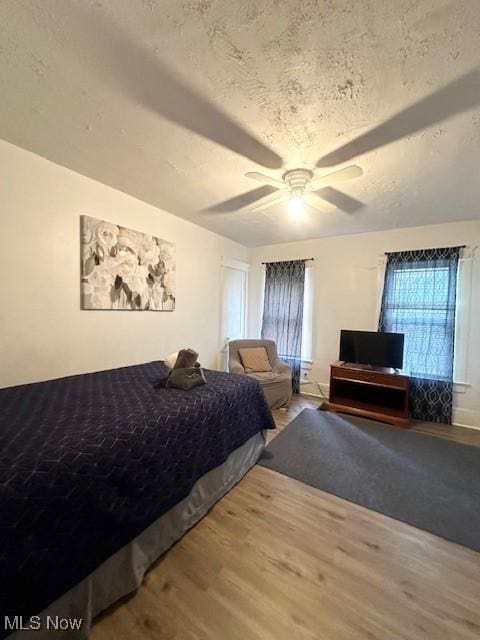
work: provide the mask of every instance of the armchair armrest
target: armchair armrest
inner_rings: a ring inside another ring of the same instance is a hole
[[[229,372],[235,374],[244,375],[245,373],[244,367],[237,361],[230,361],[229,364]]]
[[[275,373],[280,374],[291,374],[292,370],[290,366],[285,362],[279,358],[277,358],[274,363],[273,369]]]

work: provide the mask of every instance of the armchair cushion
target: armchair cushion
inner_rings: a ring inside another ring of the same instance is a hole
[[[267,351],[265,347],[261,346],[262,347],[242,348],[238,350],[240,357],[246,373],[270,372],[273,370],[269,360]]]

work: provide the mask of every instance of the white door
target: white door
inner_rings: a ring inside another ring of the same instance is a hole
[[[220,366],[226,371],[228,367],[228,350],[227,345],[230,340],[246,338],[247,283],[248,285],[248,264],[240,261],[224,260],[222,264],[222,285],[221,330],[220,342],[221,348],[221,358]]]

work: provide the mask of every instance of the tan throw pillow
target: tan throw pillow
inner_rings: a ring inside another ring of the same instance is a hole
[[[245,369],[246,373],[262,372],[273,371],[269,361],[266,348],[263,346],[261,347],[247,348],[239,349],[240,358]]]

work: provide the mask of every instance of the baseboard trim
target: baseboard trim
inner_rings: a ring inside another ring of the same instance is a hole
[[[480,427],[473,425],[465,424],[458,422],[453,422],[452,425],[473,430],[480,431]]]

